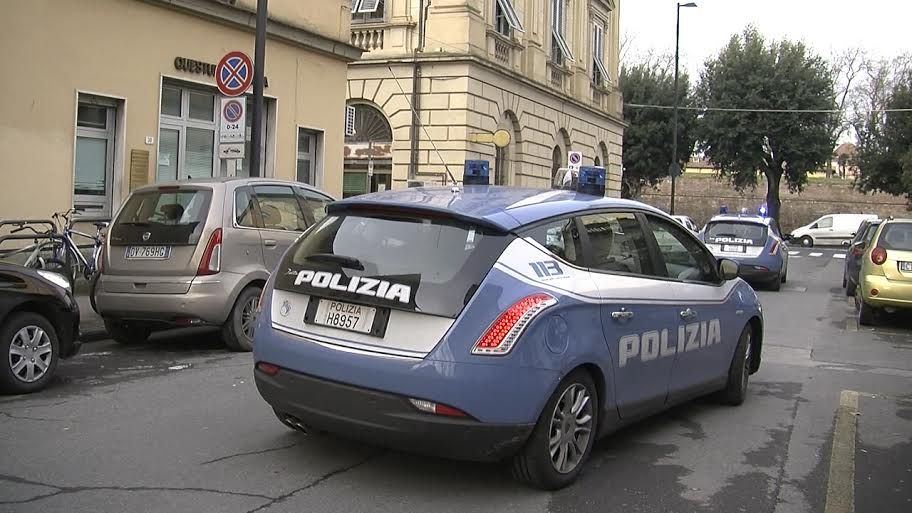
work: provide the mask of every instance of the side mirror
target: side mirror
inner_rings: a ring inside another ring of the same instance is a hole
[[[736,279],[739,275],[740,271],[740,267],[738,263],[732,260],[728,259],[720,259],[719,264],[720,273],[722,278],[727,281]]]

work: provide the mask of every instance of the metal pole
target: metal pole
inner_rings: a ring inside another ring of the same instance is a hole
[[[426,6],[427,0],[419,0],[418,39],[414,50],[413,61],[413,75],[411,99],[412,119],[410,127],[410,147],[409,178],[414,179],[417,175],[419,146],[418,142],[419,134],[418,127],[420,123],[420,103],[421,69],[418,58],[419,53],[423,51],[424,43],[426,16]]]
[[[674,215],[675,211],[676,179],[674,166],[677,162],[678,124],[678,109],[679,103],[678,94],[679,72],[679,45],[680,23],[680,12],[681,4],[677,3],[676,28],[675,59],[674,81],[673,120],[672,162],[671,169],[672,170],[671,183],[670,214]]]
[[[257,10],[254,63],[253,91],[254,95],[252,127],[251,132],[251,145],[249,173],[252,178],[261,176],[260,162],[262,153],[261,139],[263,131],[264,79],[266,32],[268,0],[257,0]]]

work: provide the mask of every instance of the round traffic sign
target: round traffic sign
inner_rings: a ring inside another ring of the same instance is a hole
[[[234,123],[239,121],[243,113],[243,106],[239,100],[231,100],[226,102],[223,108],[223,116],[225,120],[231,123]]]
[[[569,162],[574,165],[582,163],[581,162],[582,154],[578,152],[570,152],[569,157]]]
[[[218,63],[215,71],[216,81],[219,91],[226,96],[238,96],[246,92],[252,83],[253,75],[253,65],[249,57],[241,51],[232,51],[225,55]]]

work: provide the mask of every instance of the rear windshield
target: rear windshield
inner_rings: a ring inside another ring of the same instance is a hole
[[[879,237],[878,245],[886,249],[893,250],[912,251],[912,223],[890,223],[885,225]]]
[[[154,190],[132,194],[126,203],[111,228],[111,243],[115,245],[140,244],[196,244],[199,240],[208,215],[212,193],[209,189],[175,190]]]
[[[419,217],[359,214],[328,216],[292,246],[285,256],[276,278],[276,288],[291,291],[421,312],[455,318],[463,309],[508,243],[510,236],[459,221],[443,218],[428,219]]]
[[[761,224],[726,221],[710,222],[706,227],[705,232],[706,241],[710,243],[729,243],[761,246],[765,244],[768,230],[766,226]]]

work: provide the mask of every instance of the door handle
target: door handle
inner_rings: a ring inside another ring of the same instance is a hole
[[[263,242],[264,246],[269,247],[273,247],[277,246],[277,241],[275,240],[269,239],[265,239]]]
[[[693,319],[697,317],[697,312],[691,309],[692,308],[688,308],[680,312],[680,317],[685,320],[689,320]]]
[[[611,312],[611,317],[616,320],[628,320],[634,317],[634,313],[630,311],[629,312],[626,308],[622,308],[618,311]]]

